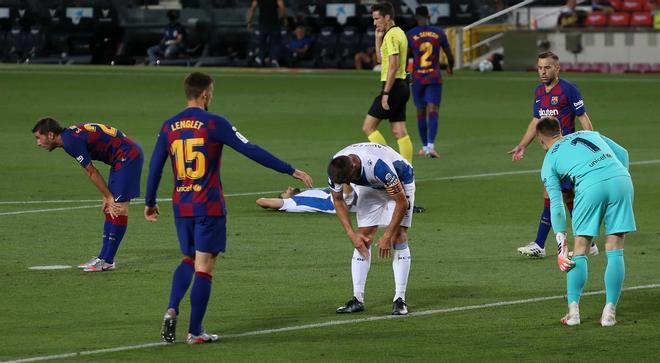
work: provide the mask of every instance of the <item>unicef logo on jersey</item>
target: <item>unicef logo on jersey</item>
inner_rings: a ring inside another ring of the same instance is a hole
[[[539,116],[542,117],[558,116],[559,115],[559,111],[555,109],[539,109]]]

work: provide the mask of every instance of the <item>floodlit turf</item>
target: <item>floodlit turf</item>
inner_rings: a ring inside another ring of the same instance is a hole
[[[558,325],[566,308],[562,298],[492,307],[477,305],[563,295],[566,281],[554,262],[553,238],[549,238],[547,260],[527,260],[516,255],[515,249],[533,239],[542,205],[539,175],[542,151],[532,143],[524,160],[514,165],[505,153],[517,143],[531,118],[535,73],[484,74],[463,71],[445,80],[438,144],[441,160],[416,158],[417,204],[427,208],[427,213],[415,215],[410,235],[413,262],[407,296],[411,313],[458,307],[458,311],[380,320],[390,312],[393,286],[390,262],[374,260],[367,285],[367,312],[350,316],[337,316],[333,310],[351,297],[350,267],[351,245],[334,216],[267,212],[253,204],[257,197],[299,182],[271,171],[225,148],[222,173],[229,212],[227,253],[219,258],[205,329],[230,337],[219,344],[194,347],[178,344],[68,358],[83,361],[360,361],[571,360],[655,360],[660,337],[659,288],[623,292],[616,327],[605,329],[598,325],[604,295],[586,296],[582,303],[583,325],[573,329]],[[141,204],[132,205],[128,230],[117,257],[117,271],[88,275],[77,270],[31,271],[30,266],[79,264],[99,252],[102,216],[96,202],[63,202],[100,199],[77,163],[60,149],[50,153],[36,147],[30,129],[39,117],[50,115],[65,123],[102,122],[118,127],[140,143],[149,158],[160,123],[184,107],[182,80],[190,68],[140,68],[1,66],[0,71],[0,103],[2,132],[0,194],[0,361],[133,346],[158,342],[160,321],[168,299],[171,272],[180,259],[169,202],[161,203],[161,220],[156,224],[144,222]],[[316,186],[325,186],[324,167],[334,152],[351,143],[365,141],[360,129],[363,117],[378,89],[377,75],[371,72],[259,73],[234,70],[202,69],[216,77],[216,91],[211,110],[229,118],[245,136],[314,176]],[[660,284],[658,226],[660,163],[658,108],[660,76],[566,74],[565,78],[580,86],[593,126],[629,149],[636,195],[635,209],[639,232],[629,236],[626,247],[626,287]],[[603,289],[604,255],[590,258],[589,292]],[[178,338],[185,337],[190,307],[187,298],[183,303]],[[409,104],[408,127],[417,151],[419,145],[413,106]],[[167,199],[172,188],[168,167],[159,194]],[[329,320],[377,319],[331,326]],[[259,332],[310,324],[309,328],[280,332]],[[9,204],[5,202],[62,200],[55,203]],[[381,125],[384,136],[396,147],[386,124]],[[105,175],[108,168],[96,163]]]

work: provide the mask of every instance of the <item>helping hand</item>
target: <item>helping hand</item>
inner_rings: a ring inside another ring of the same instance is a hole
[[[512,161],[518,161],[524,158],[525,146],[519,145],[518,145],[512,149],[507,153],[511,155],[512,155]]]
[[[305,172],[301,170],[296,169],[292,175],[293,177],[302,181],[308,188],[312,188],[313,186],[313,181],[311,177]]]

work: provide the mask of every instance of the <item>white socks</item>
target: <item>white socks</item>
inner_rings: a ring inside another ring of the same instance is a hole
[[[364,302],[364,294],[366,281],[368,273],[370,268],[371,262],[371,251],[369,247],[369,258],[366,258],[361,255],[357,249],[355,249],[353,255],[351,265],[351,269],[353,285],[353,294],[360,302]]]
[[[411,263],[411,257],[407,242],[394,246],[400,249],[394,249],[392,255],[392,266],[395,284],[395,293],[394,300],[401,298],[405,301],[405,297],[408,279]],[[353,294],[360,302],[364,302],[364,296],[366,281],[370,269],[371,261],[371,251],[369,248],[369,258],[365,258],[355,249],[352,257],[351,266],[351,270],[353,285]]]
[[[411,263],[411,256],[407,241],[403,243],[394,246],[392,266],[394,275],[395,287],[395,293],[394,300],[401,298],[405,301],[405,296]]]

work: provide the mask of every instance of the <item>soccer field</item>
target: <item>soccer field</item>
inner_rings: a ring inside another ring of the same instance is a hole
[[[399,318],[389,316],[393,291],[391,262],[374,259],[366,288],[366,312],[347,316],[335,314],[335,308],[351,297],[350,260],[353,248],[334,215],[269,213],[256,206],[254,200],[299,182],[264,168],[226,147],[224,151],[222,177],[228,208],[228,249],[218,262],[204,329],[223,336],[221,343],[197,346],[160,343],[159,328],[169,295],[171,273],[180,260],[170,203],[162,200],[160,222],[146,223],[141,200],[131,206],[128,230],[117,255],[117,271],[87,274],[76,269],[32,270],[28,267],[55,265],[74,266],[96,254],[101,244],[102,215],[99,194],[78,164],[61,149],[48,153],[37,147],[30,130],[38,118],[49,115],[67,125],[82,122],[103,122],[119,128],[143,146],[146,156],[142,187],[143,194],[151,151],[161,122],[185,107],[182,83],[190,68],[0,66],[0,105],[2,129],[0,195],[0,361],[55,359],[90,361],[515,361],[615,360],[658,361],[660,334],[660,224],[659,75],[562,74],[580,88],[594,128],[628,148],[636,195],[635,204],[638,232],[629,236],[626,243],[626,282],[617,312],[618,325],[603,329],[598,322],[604,302],[603,285],[604,253],[589,259],[588,295],[581,299],[582,326],[567,328],[558,323],[565,312],[565,276],[556,266],[552,233],[546,260],[531,260],[517,256],[516,249],[534,238],[543,201],[539,171],[544,153],[534,142],[521,162],[512,163],[507,153],[519,140],[531,118],[533,90],[538,81],[535,73],[490,73],[459,72],[445,81],[437,147],[442,159],[414,158],[417,185],[416,202],[428,211],[414,216],[410,237],[412,265],[407,295],[411,315]],[[360,125],[379,87],[376,74],[369,72],[262,73],[239,70],[202,69],[215,77],[215,96],[210,110],[227,117],[248,139],[312,175],[316,186],[326,186],[325,169],[331,155],[348,144],[365,141]],[[189,302],[183,300],[177,338],[184,338],[188,323]],[[419,150],[413,102],[408,103],[408,131]],[[159,196],[171,197],[171,170],[166,166]],[[380,128],[395,150],[396,145],[385,121]],[[95,163],[105,176],[108,167]]]

